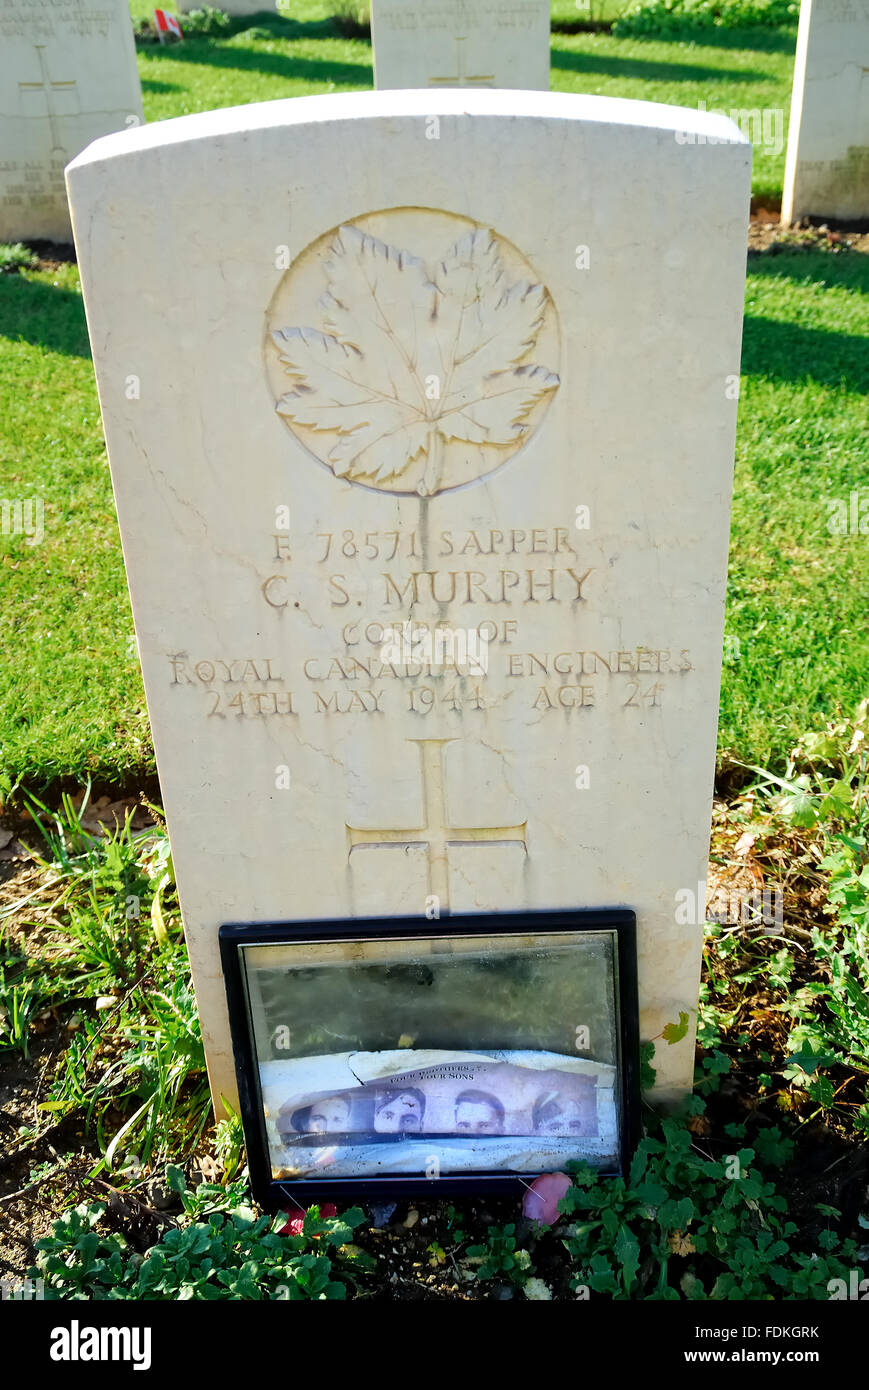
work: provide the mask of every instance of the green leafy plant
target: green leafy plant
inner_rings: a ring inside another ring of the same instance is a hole
[[[465,1218],[461,1212],[452,1204],[447,1207],[447,1227],[453,1240],[458,1244],[462,1243],[466,1239],[465,1232],[463,1228]]]
[[[510,1223],[502,1227],[490,1226],[485,1244],[469,1246],[466,1252],[466,1260],[479,1262],[473,1273],[477,1280],[505,1280],[518,1287],[522,1287],[534,1271],[529,1252],[519,1247],[515,1224]]]
[[[202,1182],[193,1187],[189,1186],[183,1169],[177,1165],[169,1164],[166,1168],[166,1184],[175,1193],[187,1218],[196,1220],[216,1212],[228,1212],[250,1203],[247,1181],[244,1177],[221,1184]]]
[[[655,1043],[662,1039],[670,1046],[683,1040],[687,1034],[690,1020],[688,1012],[681,1011],[678,1022],[668,1023],[656,1037],[641,1043],[639,1052],[640,1070],[640,1084],[643,1091],[652,1090],[656,1081],[656,1070],[652,1064],[655,1056]]]
[[[799,0],[651,0],[634,6],[613,22],[612,33],[618,37],[667,35],[682,32],[690,33],[707,28],[733,28],[794,26],[797,22],[799,13]]]
[[[551,29],[553,33],[602,32],[610,32],[614,20],[629,9],[628,0],[553,0],[550,7],[551,15]]]
[[[722,1079],[730,1070],[732,1065],[731,1059],[721,1049],[715,1049],[702,1055],[699,1067],[695,1073],[694,1088],[696,1095],[706,1095],[718,1090]]]
[[[790,1059],[783,1076],[801,1087],[823,1110],[833,1105],[837,1089],[827,1072],[837,1064],[869,1077],[869,754],[866,735],[869,730],[869,701],[862,701],[853,720],[830,721],[823,730],[805,733],[793,750],[783,777],[761,770],[756,789],[774,816],[788,824],[814,833],[819,872],[827,877],[825,913],[831,920],[828,926],[812,926],[810,934],[817,978],[804,983],[782,1006],[794,1022],[788,1040]],[[853,1116],[856,1126],[869,1133],[869,1104],[862,1104]]]
[[[743,1147],[719,1160],[695,1151],[691,1130],[669,1118],[639,1144],[627,1179],[603,1179],[585,1165],[570,1165],[574,1182],[559,1207],[573,1219],[563,1243],[576,1267],[571,1286],[618,1300],[825,1299],[829,1280],[844,1274],[855,1257],[854,1241],[841,1242],[830,1229],[821,1229],[816,1236],[817,1249],[805,1249],[798,1225],[786,1219],[787,1202],[753,1165],[753,1161],[776,1167],[790,1155],[792,1147],[779,1130],[771,1130],[756,1148]],[[696,1096],[688,1108],[702,1113],[704,1102]],[[730,1130],[737,1143],[745,1128],[733,1125]]]
[[[224,1167],[224,1183],[231,1182],[241,1167],[244,1153],[244,1134],[241,1116],[230,1107],[224,1099],[224,1106],[227,1110],[227,1115],[217,1123],[215,1139],[215,1150]]]
[[[6,929],[0,931],[0,1053],[7,1050],[20,1051],[26,1058],[29,1054],[30,1029],[40,1009],[44,1008],[50,985],[42,976],[38,966],[29,960],[26,954],[19,950],[11,940]]]
[[[370,36],[371,29],[370,0],[332,0],[331,11],[331,20],[334,27],[339,33],[348,38],[365,38]]]
[[[232,29],[232,21],[229,14],[215,7],[206,5],[186,12],[181,17],[181,25],[185,37],[215,37],[227,34]]]
[[[375,1263],[350,1243],[352,1234],[365,1218],[357,1207],[338,1218],[322,1219],[316,1206],[308,1209],[301,1234],[287,1237],[279,1233],[285,1217],[258,1216],[250,1207],[237,1203],[232,1210],[212,1210],[206,1218],[170,1230],[143,1255],[133,1252],[124,1235],[99,1233],[106,1209],[99,1202],[79,1205],[53,1224],[51,1235],[37,1242],[37,1265],[29,1275],[44,1279],[46,1300],[71,1299],[169,1301],[259,1300],[344,1300],[348,1286]]]
[[[177,904],[168,839],[160,825],[134,832],[130,814],[109,833],[87,828],[87,794],[78,806],[67,795],[54,813],[34,798],[28,798],[35,825],[43,840],[44,855],[35,855],[44,872],[43,894],[51,896],[50,922],[34,921],[40,930],[32,946],[26,909],[40,907],[38,900],[10,904],[0,954],[0,1046],[27,1048],[32,1024],[41,1010],[53,1009],[64,1021],[70,1041],[53,1068],[40,1109],[54,1121],[80,1109],[90,1130],[96,1132],[108,1167],[115,1164],[123,1152],[135,1153],[141,1164],[157,1163],[191,1150],[211,1111],[203,1046]],[[10,936],[13,914],[26,947],[12,945]]]
[[[34,252],[22,243],[0,243],[0,274],[7,273],[17,273],[20,269],[30,267],[36,264],[37,258]]]

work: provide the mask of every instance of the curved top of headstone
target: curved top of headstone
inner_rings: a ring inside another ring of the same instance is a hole
[[[749,144],[737,125],[724,113],[622,98],[519,90],[414,89],[410,90],[369,91],[296,97],[193,114],[154,123],[97,139],[66,167],[68,171],[124,155],[196,141],[297,125],[407,116],[454,115],[501,118],[512,117],[581,122],[684,133],[691,137],[703,136],[705,144]]]

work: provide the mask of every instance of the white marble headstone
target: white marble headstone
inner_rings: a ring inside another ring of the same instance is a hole
[[[550,52],[550,0],[445,0],[371,0],[375,87],[381,89],[439,87],[548,89]]]
[[[869,0],[802,0],[797,46],[781,220],[787,225],[808,217],[853,221],[869,219]]]
[[[110,132],[141,124],[144,119],[128,0],[62,0],[49,4],[31,0],[4,0],[0,8],[0,241],[45,239],[63,242],[72,238],[63,174],[64,166],[90,142]]]
[[[632,907],[638,912],[641,1031],[647,1039],[696,1005],[715,753],[751,149],[726,118],[644,103],[552,94],[431,91],[310,97],[191,116],[98,141],[67,170],[89,325],[158,764],[215,1096],[236,1094],[216,934],[221,923],[596,906]],[[691,1085],[693,1033],[656,1058],[664,1100]],[[686,128],[728,143],[680,142]],[[685,923],[685,893],[698,894],[695,918]]]

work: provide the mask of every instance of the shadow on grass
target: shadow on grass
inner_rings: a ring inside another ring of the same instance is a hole
[[[699,47],[707,47],[737,51],[795,53],[797,30],[776,29],[763,26],[738,29],[710,26],[702,28],[654,34],[625,35],[622,41],[689,44]]]
[[[23,341],[63,355],[90,358],[90,351],[81,296],[73,291],[16,275],[2,275],[0,279],[0,338],[13,342]]]
[[[708,82],[713,83],[728,81],[745,84],[772,80],[771,75],[761,70],[733,69],[707,66],[699,63],[681,63],[657,60],[649,60],[562,48],[553,45],[551,52],[551,68],[580,73],[593,73],[629,79]]]
[[[811,381],[826,387],[842,387],[856,394],[869,393],[869,347],[863,337],[803,327],[792,323],[748,316],[745,318],[741,370],[743,374],[764,377],[769,380],[787,382]]]
[[[273,10],[265,10],[251,14],[233,16],[229,32],[233,35],[244,32],[251,27],[269,29],[276,38],[291,40],[333,40],[347,37],[331,17],[318,20],[303,20],[277,13]]]
[[[141,87],[144,92],[157,94],[162,93],[173,92],[181,90],[180,84],[154,79],[141,79]]]
[[[369,63],[353,63],[253,50],[194,41],[173,47],[171,57],[173,62],[255,72],[292,81],[328,84],[357,88],[371,86],[373,81],[373,66]]]
[[[801,281],[808,278],[832,286],[840,286],[869,295],[869,254],[857,251],[835,254],[819,251],[786,250],[775,253],[768,250],[748,258],[747,273],[752,276],[759,275],[769,279],[781,278]]]

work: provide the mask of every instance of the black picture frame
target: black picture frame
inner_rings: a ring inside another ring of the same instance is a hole
[[[618,1167],[601,1169],[602,1176],[626,1175],[639,1135],[640,1093],[636,934],[636,913],[626,908],[575,909],[453,915],[433,921],[418,917],[375,917],[346,920],[313,920],[257,924],[225,923],[218,929],[235,1065],[252,1192],[264,1209],[285,1208],[288,1198],[303,1207],[320,1201],[484,1194],[509,1194],[524,1191],[538,1174],[487,1171],[447,1174],[432,1178],[417,1173],[282,1179],[273,1177],[257,1056],[243,961],[244,950],[257,946],[445,938],[582,933],[610,933],[613,939],[614,997],[618,1058],[614,1091],[618,1106]]]

